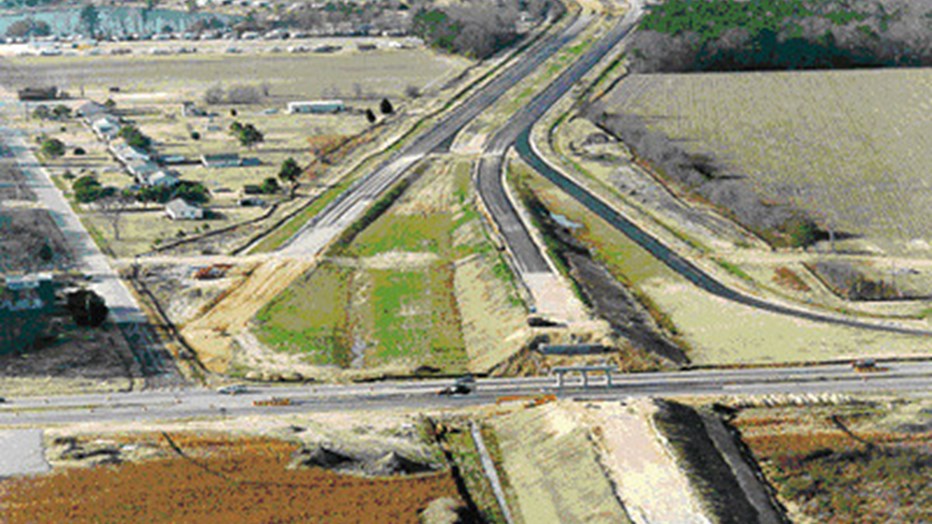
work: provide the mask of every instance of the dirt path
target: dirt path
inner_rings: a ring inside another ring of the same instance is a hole
[[[181,334],[197,353],[200,360],[208,370],[220,373],[226,372],[232,360],[233,338],[245,329],[251,318],[267,303],[313,266],[314,262],[306,260],[270,260],[258,264],[247,278],[203,315],[187,323],[182,329]]]
[[[693,491],[685,474],[677,466],[673,456],[662,442],[651,422],[651,414],[657,409],[649,399],[629,401],[626,405],[604,403],[599,410],[586,410],[586,418],[593,427],[599,428],[598,441],[602,462],[608,471],[631,519],[638,524],[687,523],[710,523],[709,519],[703,514],[697,495]]]

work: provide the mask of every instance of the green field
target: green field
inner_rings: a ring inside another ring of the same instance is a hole
[[[311,351],[314,363],[333,363],[352,368],[413,370],[425,365],[449,372],[461,372],[478,363],[487,369],[520,347],[521,339],[503,343],[501,336],[488,334],[498,328],[495,322],[475,323],[475,317],[500,318],[507,327],[503,336],[511,335],[524,321],[521,301],[507,298],[515,292],[512,283],[493,267],[499,260],[482,232],[469,193],[469,163],[439,163],[429,166],[384,213],[353,237],[331,249],[324,264],[298,285],[291,287],[257,314],[255,335],[268,347],[286,351]],[[331,278],[335,267],[340,267],[340,293],[335,295],[318,283]],[[338,318],[305,313],[305,304],[342,311]],[[342,333],[322,345],[314,342],[322,321],[328,331]],[[475,294],[489,295],[485,288],[498,289],[492,302],[477,305]],[[330,353],[330,357],[319,357],[318,348]],[[321,277],[314,276],[324,268],[330,268]],[[464,283],[464,274],[470,274],[469,283]],[[498,356],[489,356],[492,347]],[[485,340],[495,338],[494,346]]]
[[[932,193],[927,169],[932,163],[932,120],[928,116],[932,110],[932,69],[889,69],[822,72],[663,75],[632,75],[620,82],[604,101],[609,111],[638,114],[652,127],[681,142],[690,152],[711,154],[735,173],[747,175],[767,200],[794,203],[829,228],[860,237],[850,241],[854,247],[898,253],[932,251]]]

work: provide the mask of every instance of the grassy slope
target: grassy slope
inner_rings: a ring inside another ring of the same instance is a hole
[[[579,522],[594,521],[623,523],[629,521],[624,509],[618,502],[610,482],[603,474],[594,449],[585,429],[577,425],[570,415],[557,406],[547,405],[494,419],[491,424],[495,434],[502,461],[498,467],[504,470],[514,494],[514,499],[509,501],[512,512],[518,521],[530,524],[540,522]]]

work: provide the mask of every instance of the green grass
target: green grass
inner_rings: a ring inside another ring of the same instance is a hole
[[[468,428],[464,426],[444,434],[443,438],[448,445],[454,461],[458,467],[461,476],[473,501],[478,509],[483,521],[490,524],[505,524],[505,519],[494,493],[481,465],[481,460],[477,450],[475,442]]]
[[[369,318],[366,323],[371,323],[374,346],[366,353],[367,364],[387,363],[398,360],[412,360],[422,364],[428,364],[445,369],[459,369],[465,365],[465,354],[452,289],[452,268],[447,264],[439,264],[422,271],[370,270],[373,283],[369,303]]]
[[[741,279],[749,282],[753,282],[753,278],[738,266],[730,262],[716,258],[715,262],[729,273]]]
[[[255,319],[258,326],[254,331],[261,342],[270,346],[293,352],[307,353],[309,361],[319,364],[347,365],[350,358],[351,337],[348,322],[348,306],[350,298],[350,288],[351,270],[327,263],[323,263],[279,295],[257,313]]]

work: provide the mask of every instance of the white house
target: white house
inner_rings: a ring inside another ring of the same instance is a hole
[[[159,171],[160,167],[155,163],[150,161],[134,159],[126,162],[126,167],[129,172],[139,183],[143,183],[152,175]]]
[[[112,140],[117,137],[121,126],[120,120],[116,117],[108,114],[99,117],[94,120],[91,125],[93,130],[101,139],[108,140]]]
[[[315,101],[303,101],[289,102],[287,106],[287,111],[289,114],[304,113],[312,113],[316,114],[331,113],[335,113],[345,111],[346,107],[342,100],[319,100]]]
[[[110,149],[117,159],[124,163],[127,163],[134,160],[152,161],[150,155],[141,149],[131,146],[123,142],[118,143],[112,143]]]
[[[166,170],[159,170],[147,177],[145,181],[147,186],[164,187],[175,187],[180,181],[178,177]]]
[[[168,217],[173,220],[196,220],[203,219],[204,213],[203,209],[195,205],[190,204],[185,200],[181,198],[177,198],[170,201],[165,207],[165,212]]]

